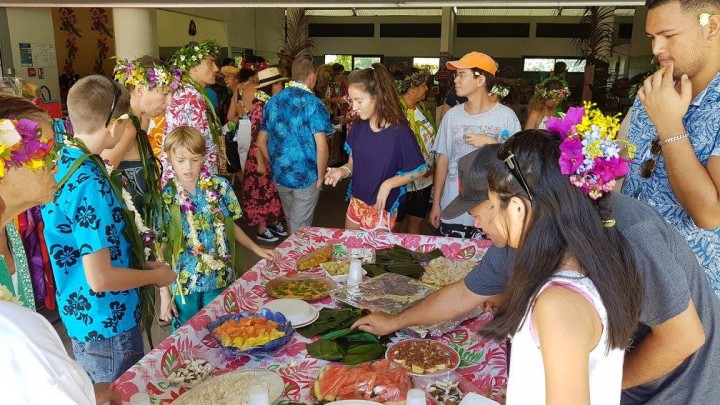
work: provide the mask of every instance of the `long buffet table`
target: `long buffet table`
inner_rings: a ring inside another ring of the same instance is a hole
[[[288,344],[274,353],[260,357],[245,355],[237,357],[226,354],[209,334],[206,327],[209,322],[225,314],[256,310],[273,299],[266,294],[264,286],[270,280],[276,277],[295,273],[298,258],[324,244],[341,244],[349,248],[367,247],[384,248],[397,244],[412,250],[428,252],[438,247],[447,258],[480,261],[491,243],[486,241],[403,234],[378,233],[324,228],[307,227],[301,229],[278,246],[280,258],[272,262],[261,260],[218,297],[154,349],[113,383],[113,389],[121,393],[124,402],[139,392],[145,392],[158,404],[170,403],[183,393],[184,389],[169,384],[167,377],[174,364],[184,358],[197,357],[210,361],[218,368],[214,374],[240,369],[257,368],[273,370],[281,375],[286,385],[285,392],[278,402],[312,403],[311,390],[317,375],[327,362],[307,356],[305,345],[311,341],[296,333]],[[455,349],[461,357],[461,363],[457,371],[471,381],[482,392],[495,399],[506,385],[507,375],[506,344],[480,338],[476,332],[491,319],[487,313],[462,323],[457,329],[444,335],[439,339]],[[337,307],[331,297],[311,303],[318,309],[325,307]],[[408,336],[401,332],[392,338],[393,343],[402,340]]]

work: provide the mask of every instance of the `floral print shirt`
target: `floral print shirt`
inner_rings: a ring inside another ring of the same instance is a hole
[[[139,298],[137,290],[95,292],[89,287],[82,262],[83,256],[108,248],[112,265],[118,268],[127,268],[130,263],[130,245],[123,234],[125,226],[122,214],[121,203],[114,194],[107,178],[91,161],[85,160],[56,194],[55,201],[42,206],[42,216],[45,224],[44,233],[50,260],[57,286],[56,298],[60,316],[71,338],[83,342],[110,338],[136,327],[140,318]],[[67,174],[73,164],[84,153],[78,149],[62,147],[55,180],[59,181]]]
[[[166,123],[164,136],[162,141],[164,147],[164,141],[169,133],[181,126],[189,126],[198,129],[204,136],[206,144],[206,153],[204,163],[204,168],[207,174],[213,175],[218,173],[218,146],[213,139],[208,120],[209,120],[207,109],[213,107],[207,105],[205,100],[198,90],[190,84],[186,84],[173,93],[172,100],[166,111],[165,119]],[[163,168],[162,185],[164,186],[173,175],[172,169],[167,159],[164,149],[161,153],[161,160]]]
[[[271,98],[266,104],[260,129],[268,133],[268,147],[269,159],[274,182],[279,185],[294,189],[303,189],[311,186],[318,180],[316,152],[315,133],[324,132],[326,136],[331,136],[334,132],[329,115],[322,101],[313,94],[303,89],[296,87],[290,87],[283,90]]]
[[[631,123],[628,133],[628,140],[638,147],[624,184],[622,193],[645,202],[656,209],[662,217],[680,231],[694,251],[708,278],[716,294],[720,297],[720,228],[704,229],[697,226],[688,213],[681,205],[672,191],[662,153],[656,157],[656,166],[652,175],[646,180],[641,175],[641,164],[653,156],[650,151],[650,145],[658,135],[654,125],[648,116],[641,102],[637,98],[632,109]],[[720,157],[720,73],[718,73],[705,90],[695,97],[683,119],[683,123],[690,137],[690,141],[700,163],[706,166],[710,157]]]
[[[181,252],[174,270],[178,273],[178,278],[172,287],[172,292],[184,294],[204,292],[227,287],[235,281],[235,275],[229,255],[230,249],[229,243],[223,231],[222,242],[217,241],[213,210],[219,209],[223,219],[230,216],[234,221],[242,217],[242,211],[233,189],[227,180],[217,175],[204,179],[212,185],[207,188],[201,187],[202,177],[193,193],[188,193],[194,211],[194,223],[200,243],[203,245],[205,253],[218,257],[218,244],[223,243],[228,256],[220,259],[226,261],[226,266],[218,270],[214,270],[196,255],[190,236],[190,227],[188,217],[181,208],[182,229],[185,241],[185,249]],[[170,184],[163,189],[163,198],[167,205],[178,203],[176,188]],[[216,204],[209,202],[208,191],[219,194]],[[170,214],[166,211],[165,220],[170,221]],[[182,290],[178,292],[178,281]]]

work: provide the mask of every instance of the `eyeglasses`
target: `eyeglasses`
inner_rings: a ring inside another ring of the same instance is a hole
[[[456,73],[455,76],[456,77],[461,79],[462,80],[463,80],[470,77],[474,78],[480,75],[478,72],[474,72],[473,70],[472,74],[468,74],[465,72]]]
[[[508,168],[510,172],[515,179],[517,181],[528,196],[530,201],[533,199],[527,182],[518,165],[517,160],[515,156],[512,152],[508,152],[501,149],[498,153],[498,158],[502,160]]]
[[[111,119],[113,114],[115,110],[120,97],[122,93],[121,92],[116,83],[116,82],[111,79],[106,77],[112,84],[113,89],[114,93],[114,97],[110,108],[110,111],[107,118],[105,123],[105,127],[108,127],[111,123]],[[119,116],[118,119],[120,118]]]
[[[650,148],[650,152],[652,156],[643,162],[640,167],[641,171],[640,173],[641,177],[646,179],[650,178],[653,174],[657,164],[657,160],[661,151],[661,147],[659,143],[659,138],[655,138],[651,143]]]

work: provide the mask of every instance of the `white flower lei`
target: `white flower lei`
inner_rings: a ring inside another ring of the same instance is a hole
[[[255,98],[265,103],[272,97],[263,91],[259,90],[257,90],[254,95]]]
[[[307,91],[311,93],[313,93],[313,91],[304,83],[292,80],[292,81],[289,82],[289,87],[296,87]]]
[[[227,251],[224,239],[225,237],[225,225],[223,220],[217,220],[218,203],[220,196],[220,191],[212,189],[213,181],[209,178],[202,178],[197,182],[200,189],[205,192],[206,198],[211,207],[215,239],[214,245],[217,247],[217,255],[210,255],[199,239],[197,228],[195,224],[195,216],[192,210],[186,210],[185,215],[188,222],[190,243],[194,254],[198,257],[198,267],[200,262],[204,263],[211,269],[216,271],[224,268],[228,265],[223,259],[227,257]],[[172,178],[177,190],[177,201],[180,206],[192,204],[189,194],[175,178]]]

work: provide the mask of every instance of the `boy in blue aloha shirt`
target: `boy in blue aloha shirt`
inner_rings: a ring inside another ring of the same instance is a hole
[[[207,151],[204,137],[199,130],[186,126],[181,126],[172,131],[165,140],[164,149],[174,174],[163,191],[163,198],[167,206],[165,221],[167,225],[164,250],[167,257],[171,259],[178,278],[172,285],[172,292],[168,287],[161,288],[160,320],[173,322],[173,331],[186,322],[202,308],[208,304],[235,280],[237,265],[235,250],[235,240],[262,258],[271,260],[277,257],[277,251],[261,248],[252,241],[234,221],[243,215],[230,183],[222,177],[202,174],[204,157]]]
[[[137,288],[151,284],[162,286],[170,284],[175,276],[167,264],[147,261],[148,270],[129,269],[130,257],[130,244],[123,232],[126,226],[123,215],[124,206],[114,192],[104,167],[100,167],[99,153],[114,146],[120,139],[128,119],[129,95],[125,89],[104,76],[94,75],[81,79],[70,90],[67,99],[69,114],[76,135],[62,147],[55,180],[59,183],[55,201],[44,206],[42,212],[45,228],[44,233],[57,286],[57,300],[60,316],[72,341],[72,347],[76,359],[88,373],[94,382],[112,382],[144,355],[142,335],[139,325],[140,313]]]

